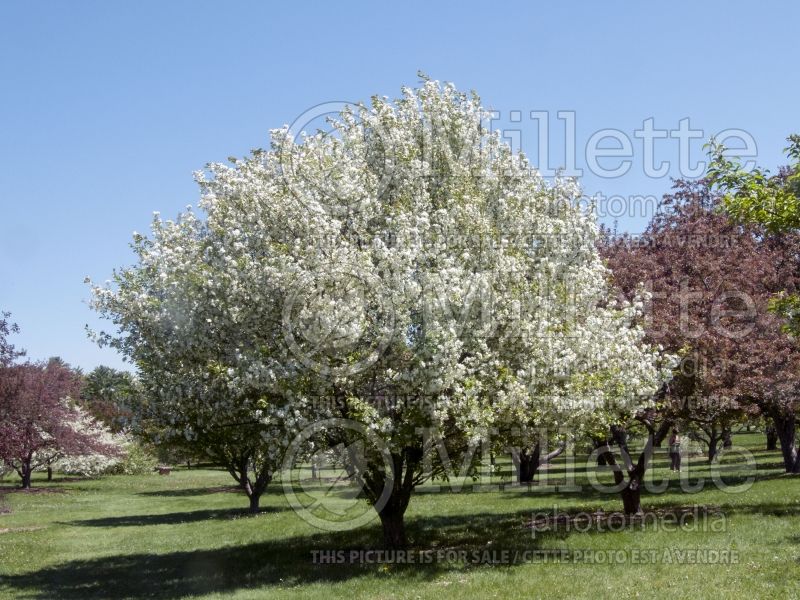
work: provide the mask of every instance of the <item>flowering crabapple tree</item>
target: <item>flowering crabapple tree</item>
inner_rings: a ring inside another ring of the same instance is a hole
[[[77,405],[72,407],[71,420],[67,422],[67,426],[74,430],[78,435],[94,440],[92,447],[83,450],[79,453],[64,451],[55,454],[52,461],[47,467],[63,473],[93,477],[103,474],[114,467],[122,461],[125,454],[124,447],[127,442],[126,436],[121,433],[115,433],[106,425],[89,414],[85,409]]]
[[[362,423],[383,440],[380,448],[352,467],[352,474],[380,514],[387,547],[406,544],[403,516],[414,488],[433,475],[446,472],[449,459],[468,465],[476,446],[510,423],[523,423],[530,429],[556,422],[568,428],[612,422],[620,407],[644,406],[669,374],[669,366],[655,349],[643,344],[643,330],[633,324],[642,304],[610,301],[609,275],[594,246],[598,233],[592,215],[575,206],[580,191],[572,181],[560,179],[550,184],[485,125],[488,117],[476,96],[459,92],[453,85],[427,81],[418,89],[404,89],[400,99],[374,98],[371,105],[344,112],[331,123],[333,134],[315,134],[296,142],[284,131],[276,132],[271,154],[257,155],[239,165],[236,173],[224,171],[228,198],[242,197],[245,182],[258,177],[264,190],[277,171],[279,179],[272,189],[285,189],[305,207],[303,235],[290,242],[296,290],[284,314],[295,350],[310,368],[318,395],[332,399],[339,416]],[[281,230],[296,230],[294,215],[282,207],[272,215],[293,217],[281,223]]]
[[[400,99],[374,98],[370,104],[347,107],[328,123],[329,131],[296,135],[287,127],[272,132],[271,147],[228,165],[212,164],[199,177],[205,219],[188,210],[174,222],[155,219],[152,238],[134,237],[140,264],[115,275],[115,287],[94,287],[95,307],[115,322],[122,334],[100,336],[134,361],[159,407],[159,421],[187,441],[218,436],[238,449],[244,438],[259,440],[261,452],[274,459],[307,424],[323,424],[320,440],[330,447],[353,448],[360,429],[370,433],[358,456],[344,466],[380,517],[387,547],[406,545],[404,515],[414,488],[435,475],[449,476],[450,460],[476,468],[476,448],[509,419],[548,424],[543,415],[557,414],[568,427],[613,420],[616,406],[644,406],[670,372],[659,353],[642,342],[643,332],[632,322],[641,305],[611,302],[607,272],[596,250],[597,227],[591,215],[577,207],[578,186],[565,178],[549,183],[487,127],[489,116],[476,97],[427,79],[418,89],[404,88]],[[326,426],[337,418],[360,427]]]
[[[300,410],[304,404],[300,371],[282,339],[281,312],[286,286],[280,275],[285,271],[281,255],[270,252],[274,232],[269,221],[250,221],[257,197],[248,196],[245,202],[217,202],[209,190],[202,199],[207,218],[201,221],[190,209],[176,221],[164,221],[156,214],[152,227],[152,239],[135,233],[133,247],[139,258],[138,265],[114,274],[115,287],[94,287],[94,307],[118,326],[118,334],[97,333],[99,343],[112,345],[137,366],[144,400],[136,410],[137,431],[152,443],[210,457],[225,467],[247,494],[251,512],[258,512],[260,498],[275,474],[285,448],[304,423]]]
[[[22,363],[0,368],[0,458],[20,475],[23,488],[31,488],[31,475],[35,469],[49,466],[60,457],[98,455],[115,456],[119,450],[115,445],[107,443],[94,427],[84,427],[86,415],[75,406],[72,400],[80,394],[80,376],[60,361],[54,360],[44,364]]]
[[[608,272],[595,265],[597,281],[566,282],[572,296],[566,302],[573,307],[553,321],[558,323],[556,330],[566,334],[547,341],[549,347],[539,351],[540,362],[526,365],[530,372],[524,380],[525,392],[510,398],[502,391],[495,396],[493,423],[500,441],[511,453],[518,483],[530,483],[541,466],[561,454],[572,440],[604,434],[630,416],[650,409],[661,382],[669,379],[673,357],[659,354],[644,342],[644,331],[640,325],[644,296],[635,296],[631,302],[617,302],[609,298]],[[586,237],[588,243],[595,243],[596,238],[593,234]],[[521,371],[526,367],[521,360],[517,368]],[[512,361],[518,354],[510,354],[506,361]],[[555,447],[547,452],[550,441]]]
[[[305,423],[298,409],[303,404],[299,398],[294,406],[275,392],[270,396],[263,391],[267,386],[257,389],[245,388],[237,393],[230,384],[228,372],[209,375],[205,372],[198,374],[187,369],[180,372],[177,380],[171,380],[172,374],[158,374],[159,388],[150,383],[152,401],[147,403],[136,431],[155,445],[193,456],[204,456],[224,466],[248,497],[250,513],[258,513],[261,497],[278,469],[285,448]],[[187,396],[191,398],[191,402],[184,401]],[[238,400],[238,406],[231,404]]]

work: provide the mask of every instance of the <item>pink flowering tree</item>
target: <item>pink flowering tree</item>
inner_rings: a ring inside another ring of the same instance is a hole
[[[22,479],[22,488],[31,488],[31,473],[38,468],[46,467],[62,457],[100,454],[111,455],[119,452],[117,446],[108,443],[91,428],[74,426],[84,417],[73,404],[72,399],[80,396],[80,376],[62,362],[54,360],[44,364],[27,362],[0,367],[0,457],[5,465],[16,471]]]

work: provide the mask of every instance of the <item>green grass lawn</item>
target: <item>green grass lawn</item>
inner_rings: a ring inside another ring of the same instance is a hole
[[[255,598],[485,598],[800,598],[800,478],[782,475],[779,453],[762,451],[763,434],[739,435],[735,443],[750,447],[758,460],[755,484],[745,493],[724,493],[709,483],[701,493],[680,493],[676,475],[669,475],[664,454],[657,455],[653,479],[672,478],[665,494],[643,494],[643,505],[663,520],[609,531],[576,531],[577,526],[533,533],[528,524],[535,513],[621,510],[619,497],[586,489],[578,494],[539,486],[491,491],[472,491],[472,484],[459,493],[417,493],[406,516],[412,550],[440,552],[451,560],[412,565],[382,564],[313,564],[312,551],[379,548],[380,528],[377,521],[353,531],[332,533],[316,530],[291,510],[277,482],[262,501],[263,512],[255,517],[245,514],[246,497],[231,488],[231,478],[220,470],[176,470],[169,476],[110,476],[95,480],[36,479],[33,492],[11,491],[16,482],[10,476],[1,484],[8,513],[0,515],[0,598],[148,598],[152,597]],[[603,556],[586,551],[626,551],[625,557],[612,565],[570,561],[493,564],[503,550],[523,557],[531,550],[565,551],[564,556]],[[671,564],[663,560],[665,550],[677,558],[681,550],[731,551],[739,558],[735,564]],[[682,529],[664,526],[664,519],[694,504],[721,514],[697,520]],[[693,481],[709,475],[702,458],[695,458],[689,466]],[[563,458],[548,470],[551,483],[565,480]],[[725,471],[726,482],[735,483],[746,473],[734,463]],[[656,555],[663,558],[645,565],[633,556],[634,549],[639,557]],[[575,482],[585,488],[589,474],[580,472]],[[461,560],[461,553],[490,560]]]

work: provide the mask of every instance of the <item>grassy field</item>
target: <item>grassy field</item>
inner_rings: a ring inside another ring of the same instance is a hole
[[[576,524],[534,533],[529,525],[533,514],[619,511],[619,497],[586,489],[578,494],[538,486],[492,491],[463,490],[459,493],[418,493],[412,500],[406,519],[412,550],[446,558],[421,564],[313,564],[313,551],[379,548],[380,528],[376,522],[353,531],[332,533],[316,530],[291,510],[277,482],[264,498],[259,516],[245,514],[246,498],[231,487],[230,477],[220,470],[176,470],[169,476],[111,476],[96,480],[38,479],[32,492],[13,491],[14,479],[4,480],[0,519],[0,598],[146,598],[155,597],[252,598],[454,598],[479,597],[522,598],[800,598],[800,478],[782,475],[779,453],[763,451],[763,434],[740,435],[735,443],[751,448],[758,461],[755,484],[745,493],[725,493],[708,482],[703,491],[688,495],[677,488],[677,476],[668,472],[665,455],[659,453],[653,473],[655,480],[671,479],[666,493],[643,495],[643,505],[654,514],[646,524],[584,531]],[[693,506],[704,507],[681,528],[667,527],[669,519]],[[710,476],[702,458],[691,460],[692,480]],[[565,552],[558,563],[530,554],[531,550]],[[710,565],[711,550],[725,551],[736,560]],[[727,471],[725,482],[736,483],[746,473],[734,463]],[[564,460],[549,469],[552,482],[564,478]],[[581,472],[575,482],[585,488],[589,473]],[[516,554],[517,564],[503,564]]]

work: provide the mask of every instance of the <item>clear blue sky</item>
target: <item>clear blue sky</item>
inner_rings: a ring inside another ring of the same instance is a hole
[[[469,2],[335,3],[290,2],[276,8],[264,2],[2,2],[0,15],[0,309],[12,311],[23,331],[15,340],[36,359],[57,355],[87,370],[99,364],[123,366],[114,352],[97,348],[85,336],[84,325],[100,325],[86,305],[85,275],[101,282],[132,259],[128,244],[132,230],[146,231],[153,210],[169,217],[198,199],[191,173],[210,161],[220,161],[266,144],[268,130],[289,122],[312,105],[328,101],[368,99],[372,94],[396,95],[403,84],[415,84],[417,71],[479,91],[486,105],[500,111],[502,124],[520,110],[521,146],[536,158],[538,128],[528,115],[535,110],[552,111],[550,166],[564,164],[563,123],[556,121],[556,110],[575,110],[578,167],[585,165],[584,148],[593,131],[616,127],[633,139],[634,163],[628,174],[608,180],[589,174],[583,180],[587,193],[661,195],[677,172],[677,141],[657,141],[657,157],[673,164],[667,176],[654,179],[643,174],[641,142],[632,135],[651,116],[656,128],[673,129],[686,117],[707,136],[728,128],[746,129],[757,143],[759,163],[772,167],[780,163],[785,135],[800,130],[796,37],[800,13],[799,3],[693,2],[631,3],[626,2],[504,3]],[[620,228],[641,231],[645,219],[622,217]],[[691,160],[702,159],[701,140],[694,140]]]

